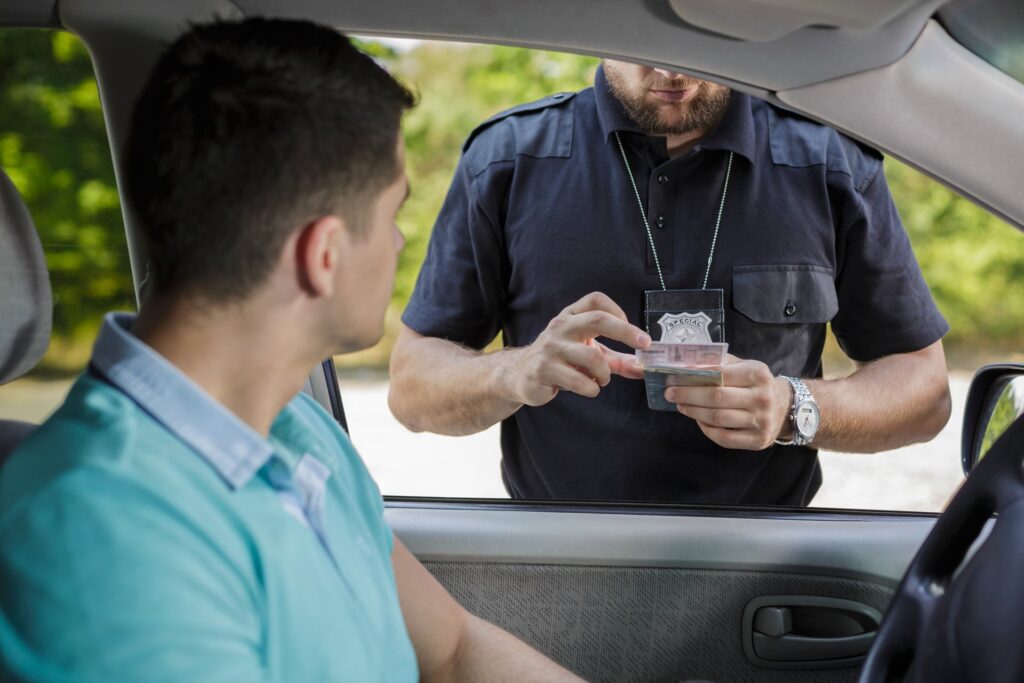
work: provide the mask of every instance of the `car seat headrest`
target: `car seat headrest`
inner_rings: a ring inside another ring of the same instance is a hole
[[[4,172],[0,169],[0,385],[21,376],[34,366],[44,354],[49,344],[52,322],[53,303],[48,272],[40,240],[27,208],[15,186]]]

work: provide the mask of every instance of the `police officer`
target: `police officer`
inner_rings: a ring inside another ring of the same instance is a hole
[[[502,476],[512,497],[539,499],[807,505],[822,482],[816,448],[853,452],[886,450],[933,437],[949,419],[950,403],[941,339],[948,329],[920,273],[886,184],[880,154],[827,128],[723,86],[667,70],[604,60],[591,89],[554,95],[497,115],[471,133],[440,215],[392,357],[390,406],[408,428],[450,434],[472,434],[501,420]],[[633,350],[682,336],[731,344],[721,387],[673,387],[664,394],[676,412],[650,410]],[[828,323],[857,370],[843,379],[823,380],[821,356]],[[501,331],[505,349],[491,353],[481,351]]]

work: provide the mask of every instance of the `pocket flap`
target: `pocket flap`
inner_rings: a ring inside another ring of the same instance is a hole
[[[733,266],[733,305],[736,310],[752,320],[761,323],[827,323],[838,313],[838,301],[831,270],[815,266],[785,265],[764,266]]]

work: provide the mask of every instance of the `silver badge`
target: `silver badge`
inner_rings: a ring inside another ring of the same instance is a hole
[[[713,320],[703,312],[695,313],[665,314],[657,321],[662,331],[661,342],[687,343],[712,343],[708,327]]]

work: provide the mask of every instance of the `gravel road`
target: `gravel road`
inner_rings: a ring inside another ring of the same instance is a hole
[[[343,379],[345,403],[355,443],[385,494],[460,497],[508,497],[500,481],[498,431],[496,427],[472,436],[454,437],[410,433],[396,422],[386,407],[387,384],[383,383],[356,382],[346,383]],[[960,463],[960,436],[964,403],[971,376],[965,372],[951,375],[953,413],[945,429],[930,442],[874,455],[821,452],[824,483],[811,505],[818,507],[918,511],[939,511],[963,479]]]

